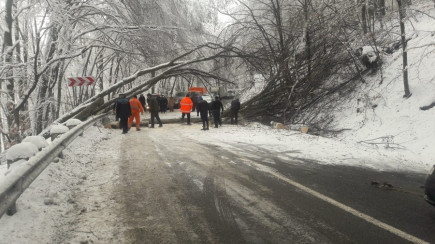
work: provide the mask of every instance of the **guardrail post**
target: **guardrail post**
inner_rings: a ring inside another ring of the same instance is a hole
[[[10,216],[14,215],[17,211],[16,206],[16,202],[14,202],[8,209],[6,213],[7,213],[8,216]]]

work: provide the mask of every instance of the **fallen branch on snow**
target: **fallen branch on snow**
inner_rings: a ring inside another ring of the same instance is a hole
[[[382,145],[386,146],[385,147],[385,148],[398,149],[405,149],[405,147],[397,143],[394,143],[394,136],[390,135],[389,136],[385,136],[372,139],[368,140],[360,141],[357,143],[363,143],[375,146]]]
[[[420,107],[420,109],[424,111],[427,110],[431,109],[431,108],[435,107],[435,102],[433,102],[429,105]]]

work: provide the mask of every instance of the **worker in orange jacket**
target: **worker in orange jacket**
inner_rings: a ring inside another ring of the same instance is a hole
[[[136,125],[136,130],[139,131],[140,129],[140,114],[141,112],[142,116],[144,111],[140,101],[137,99],[137,95],[134,95],[129,101],[131,109],[131,114],[133,114],[129,117],[128,124],[128,128],[131,128],[133,120],[134,119],[135,119]]]
[[[180,101],[180,110],[182,113],[182,121],[184,124],[184,118],[186,114],[187,116],[187,124],[190,125],[190,115],[193,105],[193,103],[189,96],[189,94],[185,94],[187,95]]]

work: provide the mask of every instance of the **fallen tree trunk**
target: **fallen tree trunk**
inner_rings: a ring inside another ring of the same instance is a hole
[[[86,118],[101,111],[107,111],[112,104],[117,100],[114,98],[104,103],[104,97],[114,92],[118,89],[132,82],[142,76],[158,71],[164,70],[160,74],[133,88],[125,92],[127,96],[130,96],[147,90],[161,80],[185,72],[189,72],[198,75],[207,75],[225,82],[231,82],[223,78],[194,69],[188,68],[184,70],[183,67],[197,63],[213,60],[222,57],[228,57],[228,52],[234,52],[232,51],[220,46],[208,43],[200,46],[177,57],[171,61],[166,63],[160,64],[156,66],[138,71],[132,75],[123,79],[119,82],[114,84],[100,93],[90,98],[81,105],[75,108],[68,113],[63,115],[56,120],[55,123],[62,123],[71,118],[85,119]],[[209,56],[204,56],[190,60],[179,61],[183,58],[203,48],[207,48],[211,50],[221,49],[217,53]],[[44,130],[41,134],[45,134]]]

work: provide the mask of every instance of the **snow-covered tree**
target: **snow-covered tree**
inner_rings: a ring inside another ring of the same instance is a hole
[[[7,28],[2,29],[3,35],[2,58],[0,77],[3,89],[1,94],[2,114],[1,118],[3,135],[10,139],[6,146],[19,142],[25,134],[37,134],[67,111],[70,111],[109,87],[140,70],[166,62],[198,45],[207,41],[202,22],[207,14],[194,8],[201,5],[198,0],[184,1],[150,1],[120,0],[109,1],[93,0],[82,1],[76,0],[63,1],[57,0],[7,0],[8,11],[0,12],[4,20],[8,23]],[[76,87],[67,87],[66,77],[93,76],[97,81],[94,86]],[[134,81],[111,91],[104,99],[109,100],[120,89],[130,89],[141,83],[143,79],[134,79]],[[157,69],[151,69],[150,76],[156,76]]]

